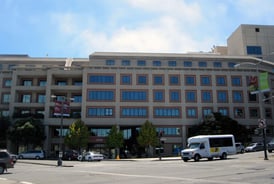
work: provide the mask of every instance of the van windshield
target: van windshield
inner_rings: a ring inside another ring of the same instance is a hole
[[[190,143],[188,147],[188,148],[192,149],[199,148],[200,144],[201,143]]]

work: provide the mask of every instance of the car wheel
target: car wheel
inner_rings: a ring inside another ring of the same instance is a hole
[[[41,158],[38,156],[36,156],[35,159],[38,160]]]
[[[187,159],[183,159],[184,162],[187,162],[189,160]]]
[[[272,153],[272,150],[268,150],[269,153]]]
[[[22,159],[23,159],[23,156],[21,155],[17,158]]]
[[[194,157],[194,161],[197,162],[201,159],[200,158],[199,154],[196,154]]]
[[[2,165],[0,165],[0,174],[3,174],[4,172],[4,166]]]
[[[223,159],[227,159],[227,153],[223,153],[221,157],[219,158]]]

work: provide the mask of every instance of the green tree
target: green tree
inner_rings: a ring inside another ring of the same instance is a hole
[[[141,126],[141,127],[139,135],[137,139],[138,143],[145,148],[146,152],[148,156],[152,156],[153,147],[157,145],[159,142],[159,140],[157,136],[157,132],[156,129],[151,122],[147,121]]]
[[[245,126],[241,125],[235,120],[234,120],[227,116],[223,116],[220,112],[215,112],[210,115],[205,117],[203,122],[199,125],[195,126],[192,127],[189,132],[189,136],[200,135],[221,134],[233,134],[235,137],[236,141],[243,142],[249,142],[251,138],[251,135],[249,131]]]
[[[40,120],[31,118],[27,118],[25,119],[20,119],[15,122],[8,130],[8,139],[18,147],[19,145],[23,145],[27,147],[31,146],[31,145],[35,147],[38,146],[42,146],[42,144],[46,137],[44,127]]]
[[[79,151],[83,148],[87,147],[88,142],[90,134],[87,127],[84,122],[79,119],[72,123],[69,127],[69,131],[67,135],[65,137],[64,141],[66,145],[68,145],[69,148],[78,150]]]
[[[111,129],[106,139],[106,146],[111,149],[114,149],[115,148],[116,153],[116,157],[118,156],[119,158],[119,148],[123,147],[124,141],[123,135],[122,131],[118,130],[118,128],[115,124]]]
[[[0,116],[0,148],[6,148],[7,144],[6,146],[7,142],[7,132],[8,128],[10,125],[10,119],[8,117],[4,117]]]

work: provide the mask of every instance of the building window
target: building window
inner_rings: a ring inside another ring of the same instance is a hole
[[[61,86],[66,86],[67,85],[67,81],[62,80],[58,80],[56,83],[56,85]]]
[[[153,75],[153,84],[156,85],[164,85],[164,76],[162,75]]]
[[[82,86],[82,81],[78,80],[74,80],[76,81],[73,81],[73,85],[76,86]]]
[[[201,91],[201,96],[203,104],[204,103],[211,103],[212,101],[212,92],[210,91]]]
[[[177,62],[175,61],[168,61],[168,66],[173,67],[177,66]]]
[[[233,98],[232,96],[233,100],[233,102],[236,103],[243,103],[243,92],[241,91],[233,91],[232,94]]]
[[[202,111],[203,115],[202,113],[203,117],[204,117],[212,114],[213,110],[211,107],[204,107],[203,106]]]
[[[256,108],[249,108],[249,114],[250,118],[259,118],[259,111],[258,110],[260,109]]]
[[[247,51],[247,54],[250,55],[262,55],[262,51],[261,46],[248,46],[246,47]]]
[[[23,86],[32,86],[32,80],[23,80]]]
[[[210,86],[211,84],[211,76],[200,76],[200,81],[202,86]]]
[[[110,129],[106,128],[94,128],[96,127],[90,129],[90,131],[92,136],[105,137],[107,137],[109,135]]]
[[[9,114],[9,110],[4,110],[0,111],[0,116],[5,117],[9,117],[10,113]]]
[[[3,104],[7,104],[10,103],[10,94],[2,94],[2,102]]]
[[[226,116],[230,115],[227,113],[229,112],[228,108],[223,107],[219,107],[218,110],[219,113],[221,113],[221,115]]]
[[[23,94],[22,97],[22,103],[31,103],[31,95],[29,94]]]
[[[252,94],[248,92],[248,98],[249,102],[257,102],[257,95],[256,94]]]
[[[113,75],[90,75],[89,78],[89,83],[92,84],[114,84],[115,82],[115,76]]]
[[[236,64],[237,63],[231,62],[229,62],[228,65],[229,68],[234,68]]]
[[[122,107],[121,110],[121,117],[147,117],[148,115],[148,109],[145,107]]]
[[[88,116],[91,117],[113,117],[114,115],[113,110],[114,112],[113,108],[105,107],[89,107],[88,110]]]
[[[153,93],[153,98],[154,102],[164,102],[164,91],[162,90],[154,90]]]
[[[219,86],[226,86],[227,84],[226,76],[216,76],[216,85]]]
[[[185,85],[196,85],[196,77],[194,76],[185,76]]]
[[[217,102],[220,103],[227,103],[228,101],[228,95],[227,91],[217,91]]]
[[[170,102],[180,102],[181,101],[181,97],[180,92],[179,90],[172,90],[169,92],[169,96]]]
[[[180,84],[180,80],[179,75],[170,75],[169,78],[169,84],[172,85],[179,85]]]
[[[272,109],[270,108],[266,108],[265,111],[265,117],[268,119],[272,119]]]
[[[7,88],[11,87],[11,84],[12,80],[10,79],[4,79],[3,83],[3,87]]]
[[[235,107],[234,110],[234,118],[244,118],[244,108],[242,107]]]
[[[138,66],[146,66],[146,61],[144,60],[138,60],[137,63]]]
[[[192,67],[192,62],[190,61],[184,61],[184,67]]]
[[[242,81],[240,76],[232,76],[231,79],[232,86],[242,86]]]
[[[220,62],[214,62],[213,65],[215,68],[221,68],[222,67],[222,63]]]
[[[156,130],[159,134],[159,132],[164,132],[164,135],[169,136],[176,136],[180,135],[180,131],[181,132],[179,127],[157,127]]]
[[[143,90],[137,91],[132,91],[122,90],[121,95],[121,100],[124,101],[147,101],[147,91],[141,91]]]
[[[153,61],[153,66],[161,66],[161,61]]]
[[[46,80],[39,80],[39,84],[37,85],[42,86],[46,86],[47,83]]]
[[[91,101],[114,101],[115,95],[113,90],[89,90],[88,93],[88,100]]]
[[[82,95],[73,95],[72,98],[73,98],[73,102],[77,103],[81,103],[82,101]]]
[[[185,94],[186,102],[196,102],[197,100],[197,91],[186,91]]]
[[[122,66],[130,66],[130,60],[122,60]]]
[[[203,61],[200,61],[199,63],[199,67],[207,67],[207,62]]]
[[[106,60],[106,65],[111,66],[115,65],[115,60]]]
[[[181,108],[179,107],[155,107],[154,110],[154,117],[157,118],[180,118],[180,112]]]
[[[13,70],[13,68],[17,65],[11,64],[8,65],[8,70]]]
[[[148,84],[147,75],[137,75],[137,84],[140,85],[147,85]]]
[[[45,97],[46,99],[45,95],[46,94],[38,94],[38,103],[45,103]]]
[[[122,76],[121,74],[121,84],[124,85],[131,85],[131,75],[127,75],[123,74]]]
[[[197,118],[197,108],[195,107],[186,107],[186,112],[187,118]]]

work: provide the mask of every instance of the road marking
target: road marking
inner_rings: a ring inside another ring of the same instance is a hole
[[[20,184],[32,184],[34,183],[23,181],[21,181]]]
[[[6,181],[8,179],[4,178],[0,178],[0,180]]]

